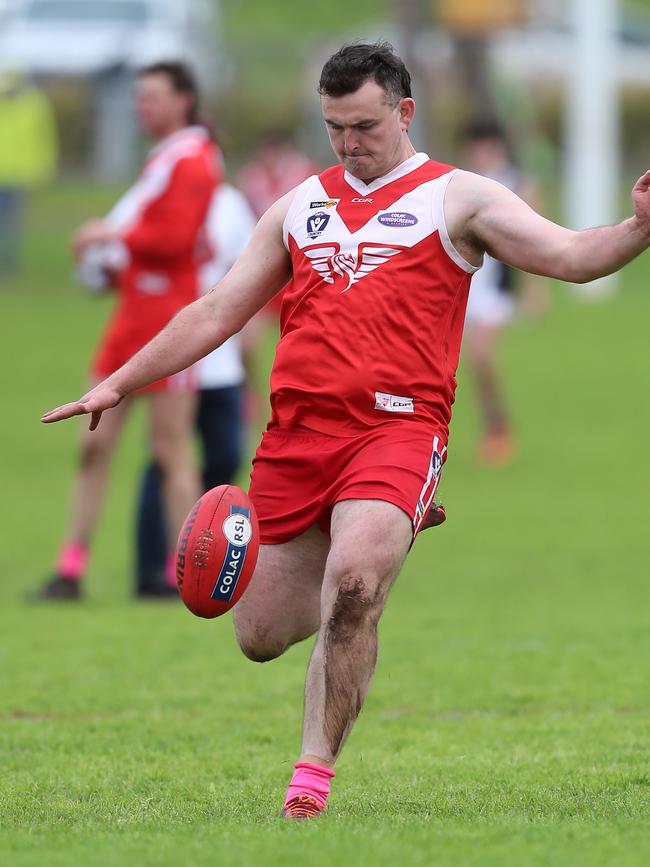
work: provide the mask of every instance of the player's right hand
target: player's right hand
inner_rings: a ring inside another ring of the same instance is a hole
[[[55,422],[78,415],[90,414],[91,418],[89,427],[91,431],[96,429],[101,418],[102,412],[118,405],[124,396],[106,381],[101,383],[83,396],[77,401],[65,404],[47,412],[41,417],[41,421],[46,424]]]

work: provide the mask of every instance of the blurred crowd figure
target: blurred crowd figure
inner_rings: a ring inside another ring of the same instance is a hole
[[[196,422],[202,452],[202,486],[205,491],[219,485],[232,483],[241,463],[245,439],[243,404],[244,399],[245,375],[240,346],[241,334],[236,334],[198,363],[199,398]],[[177,595],[175,585],[170,586],[165,580],[165,568],[168,552],[176,541],[168,539],[164,515],[160,467],[153,461],[145,470],[141,487],[137,522],[136,595]],[[244,195],[234,187],[224,183],[219,186],[213,198],[206,224],[206,239],[208,246],[208,259],[200,270],[200,292],[205,293],[223,277],[248,243],[256,224],[255,216]]]
[[[268,130],[261,134],[251,160],[240,171],[236,180],[251,206],[257,219],[273,204],[312,175],[320,173],[323,168],[297,148],[293,134],[287,129],[277,128]],[[248,374],[248,415],[259,424],[266,421],[265,395],[255,390],[255,383],[263,378],[255,368],[254,356],[256,348],[262,344],[265,332],[277,329],[282,301],[281,291],[263,309],[249,320],[242,331],[242,349],[244,361]]]
[[[247,163],[240,172],[237,179],[237,184],[248,200],[258,219],[277,200],[312,175],[320,172],[320,167],[309,158],[298,150],[294,143],[292,134],[286,129],[269,130],[261,135],[251,162]]]
[[[535,315],[542,314],[546,303],[546,282],[542,278],[516,271],[486,254],[483,265],[473,276],[466,315],[464,342],[465,359],[475,379],[483,432],[478,449],[480,461],[490,465],[505,465],[514,458],[516,451],[516,438],[505,394],[504,382],[499,367],[499,343],[504,329],[513,321],[518,307]],[[465,169],[493,179],[506,186],[535,208],[538,196],[535,182],[519,169],[507,132],[498,122],[490,120],[476,120],[465,129],[462,146]]]
[[[105,379],[146,343],[181,309],[199,295],[201,265],[209,261],[205,224],[222,175],[222,155],[205,128],[198,123],[198,91],[190,70],[180,63],[158,63],[141,70],[136,81],[136,107],[141,127],[155,143],[134,186],[124,195],[104,219],[90,220],[81,226],[74,237],[74,251],[82,281],[96,290],[113,286],[117,291],[117,303],[92,364],[91,383]],[[173,546],[183,521],[201,490],[193,447],[193,429],[197,403],[195,371],[190,370],[156,382],[139,392],[148,399],[150,448],[162,480],[168,543],[163,583],[175,586]],[[106,490],[110,461],[131,403],[128,398],[105,414],[97,431],[83,431],[79,464],[74,485],[70,521],[53,576],[36,595],[44,599],[79,599],[89,559],[90,546]],[[159,586],[141,587],[142,595],[159,595]]]
[[[52,180],[57,167],[58,145],[56,126],[52,109],[45,94],[19,72],[5,71],[0,74],[0,276],[16,273],[20,265],[20,250],[22,239],[25,202],[29,190]]]

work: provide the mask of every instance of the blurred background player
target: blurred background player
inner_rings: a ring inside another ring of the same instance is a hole
[[[232,482],[241,462],[245,435],[243,420],[243,395],[245,376],[240,347],[240,335],[234,335],[221,346],[198,363],[199,395],[196,419],[202,454],[202,482],[204,490]],[[178,596],[175,579],[165,580],[165,565],[169,545],[163,506],[160,467],[153,461],[144,472],[140,494],[137,523],[136,596]],[[244,195],[231,185],[221,184],[214,195],[205,226],[209,258],[200,271],[201,292],[205,293],[223,277],[246,246],[255,227],[256,219]]]
[[[5,71],[0,74],[0,274],[12,274],[18,270],[20,262],[20,248],[22,239],[25,198],[29,190],[52,180],[56,169],[57,159],[57,131],[52,110],[46,95],[17,72]]]
[[[237,178],[237,185],[243,191],[258,219],[283,195],[312,175],[320,172],[320,167],[309,157],[298,150],[295,145],[290,131],[282,129],[267,130],[261,135],[252,160],[243,167]]]
[[[311,176],[320,172],[321,167],[296,147],[292,133],[286,128],[267,129],[260,137],[252,158],[240,171],[237,178],[237,185],[242,190],[258,219],[280,198]],[[248,397],[249,405],[247,414],[252,423],[266,423],[266,395],[255,390],[255,382],[265,382],[268,378],[268,371],[258,370],[254,353],[263,341],[265,332],[277,329],[283,293],[279,293],[246,324],[241,334],[241,345],[244,363],[248,373]]]
[[[118,368],[182,308],[197,297],[199,288],[199,247],[213,194],[220,181],[221,163],[219,151],[205,128],[197,124],[197,88],[190,70],[180,63],[160,63],[145,68],[138,74],[136,90],[137,111],[142,128],[156,142],[137,181],[104,220],[92,220],[80,226],[73,241],[82,279],[98,288],[112,281],[118,290],[118,303],[94,359],[90,381],[99,381]],[[151,451],[161,472],[170,538],[174,540],[185,516],[201,489],[191,443],[196,404],[196,383],[192,370],[142,388],[148,399]],[[68,529],[59,554],[54,575],[37,594],[44,599],[78,599],[81,594],[81,581],[87,569],[90,545],[104,496],[110,460],[130,404],[129,400],[111,412],[100,436],[84,431]],[[171,554],[167,566],[169,574],[174,570]]]
[[[537,276],[520,272],[485,254],[482,267],[473,275],[466,315],[464,340],[465,360],[470,366],[476,385],[483,433],[479,448],[479,457],[486,464],[499,465],[509,462],[515,455],[516,443],[498,364],[499,343],[504,327],[511,323],[515,315],[517,296],[529,311],[541,312],[545,297],[545,282]],[[523,174],[517,165],[507,134],[497,121],[487,120],[475,120],[466,130],[464,138],[465,167],[471,171],[496,180],[513,191],[531,205],[536,208],[537,196],[534,181]]]

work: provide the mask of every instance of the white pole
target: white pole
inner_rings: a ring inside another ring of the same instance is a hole
[[[613,223],[618,218],[619,136],[617,46],[618,0],[573,0],[574,53],[571,66],[567,71],[568,78],[565,121],[566,151],[565,210],[568,226],[578,229]],[[594,299],[615,289],[616,278],[612,276],[578,287],[579,293]]]

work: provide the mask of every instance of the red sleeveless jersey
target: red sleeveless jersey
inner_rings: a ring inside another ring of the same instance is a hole
[[[293,276],[284,291],[281,313],[281,335],[271,376],[272,426],[291,427],[298,425],[334,436],[350,436],[388,422],[413,421],[426,423],[446,438],[456,386],[456,374],[469,286],[474,267],[463,260],[450,242],[444,223],[443,202],[446,188],[455,168],[431,161],[425,154],[416,154],[385,176],[367,184],[336,166],[308,179],[298,187],[284,223],[284,240],[291,256]]]

